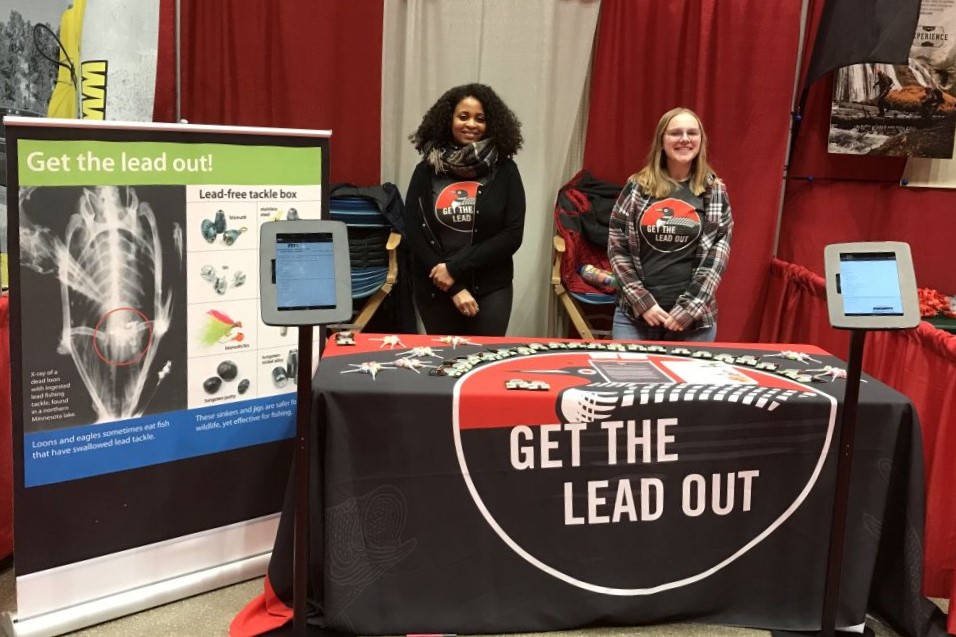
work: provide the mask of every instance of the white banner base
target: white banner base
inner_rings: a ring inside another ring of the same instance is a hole
[[[278,523],[278,514],[249,521],[38,573],[17,577],[18,611],[4,614],[0,621],[7,637],[53,637],[181,599],[262,576],[266,573]],[[57,599],[57,609],[40,608]],[[111,582],[110,591],[99,589],[103,582]],[[96,599],[90,599],[91,588],[99,588]]]

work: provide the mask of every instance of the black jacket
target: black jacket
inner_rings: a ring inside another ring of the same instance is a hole
[[[512,282],[514,272],[512,257],[522,243],[526,202],[523,186],[517,166],[513,160],[505,159],[498,162],[492,179],[478,190],[476,205],[477,212],[472,237],[472,245],[451,258],[447,258],[437,238],[438,234],[428,224],[424,211],[434,207],[431,168],[424,160],[417,165],[410,182],[406,198],[406,237],[414,256],[416,281],[420,285],[427,285],[439,291],[427,278],[433,266],[444,262],[455,283],[448,291],[450,297],[466,287],[476,298],[507,286]]]

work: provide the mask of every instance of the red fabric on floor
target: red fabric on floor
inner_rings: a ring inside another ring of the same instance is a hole
[[[264,579],[264,592],[249,602],[231,622],[229,632],[229,637],[253,637],[277,629],[292,620],[294,611],[277,598],[267,575]]]

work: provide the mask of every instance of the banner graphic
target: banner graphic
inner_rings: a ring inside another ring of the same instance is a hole
[[[839,68],[835,73],[828,149],[831,153],[940,158],[952,158],[956,125],[956,76],[952,71],[956,56],[956,0],[924,0],[921,5],[919,21],[910,52],[909,65],[875,64],[861,64]]]
[[[151,142],[57,141],[23,139],[19,142],[20,270],[22,288],[31,292],[21,298],[24,458],[26,488],[288,438],[293,433],[297,350],[296,332],[261,324],[258,303],[258,229],[262,222],[292,217],[320,218],[322,188],[316,184],[321,176],[321,150],[316,148]]]
[[[260,225],[272,221],[322,218],[328,205],[328,134],[230,126],[215,130],[185,125],[108,124],[8,118],[10,265],[10,351],[13,437],[14,523],[17,557],[17,613],[9,618],[18,633],[65,632],[128,612],[123,595],[136,589],[147,604],[196,593],[194,579],[200,573],[205,586],[217,587],[257,575],[270,548],[291,461],[299,361],[299,330],[264,325],[260,319],[258,246]],[[191,548],[180,556],[174,548],[180,541]]]

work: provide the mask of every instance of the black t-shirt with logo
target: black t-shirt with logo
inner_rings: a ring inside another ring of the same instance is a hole
[[[644,285],[655,298],[662,309],[669,311],[674,305],[677,299],[687,288],[693,274],[697,246],[700,239],[704,214],[702,197],[693,194],[685,181],[669,196],[652,202],[643,213],[638,221],[638,231],[640,235],[640,256],[644,277]]]
[[[429,225],[436,229],[444,258],[448,259],[471,245],[476,213],[476,200],[479,187],[485,183],[485,179],[479,178],[464,180],[451,176],[441,175],[434,175],[432,181],[435,206],[430,212],[434,220],[434,224],[429,219]]]

